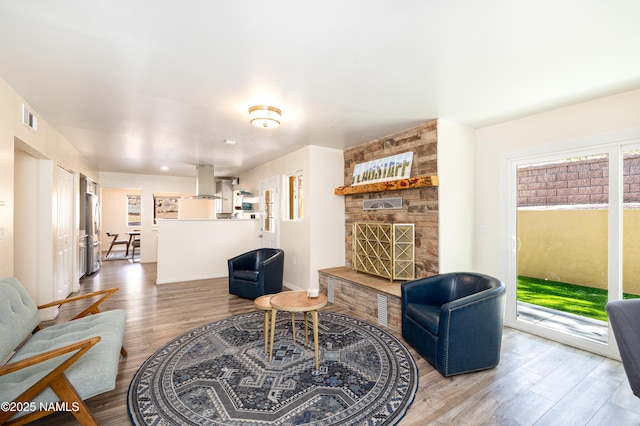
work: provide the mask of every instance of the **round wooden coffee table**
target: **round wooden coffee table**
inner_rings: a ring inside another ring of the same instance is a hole
[[[270,304],[272,309],[271,318],[270,361],[272,361],[275,329],[276,315],[279,310],[293,313],[302,311],[305,315],[305,344],[308,345],[306,313],[311,312],[313,323],[315,361],[316,371],[319,367],[318,344],[318,310],[327,304],[327,296],[322,294],[314,298],[309,297],[306,291],[302,291],[293,291],[285,292],[274,295],[270,299]],[[293,327],[293,338],[295,343],[295,327]]]
[[[273,297],[273,294],[268,294],[259,297],[254,300],[254,304],[256,308],[264,311],[264,352],[268,354],[268,340],[269,326],[270,316],[272,309],[270,302],[271,297]]]

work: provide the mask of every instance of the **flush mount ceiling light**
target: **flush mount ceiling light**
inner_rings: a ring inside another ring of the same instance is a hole
[[[251,124],[257,127],[264,128],[274,128],[280,125],[281,110],[277,108],[271,106],[263,105],[257,105],[249,108],[249,115]]]

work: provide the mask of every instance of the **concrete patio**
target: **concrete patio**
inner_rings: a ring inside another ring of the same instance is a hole
[[[598,343],[606,343],[608,339],[608,323],[603,321],[588,318],[523,302],[518,301],[517,304],[518,320],[529,322],[547,328],[575,336]]]

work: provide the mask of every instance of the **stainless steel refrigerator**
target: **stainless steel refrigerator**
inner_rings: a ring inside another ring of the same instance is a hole
[[[101,209],[98,196],[94,194],[86,194],[87,199],[86,208],[86,219],[88,239],[87,240],[87,276],[98,271],[101,265],[101,243],[100,239],[101,227]]]

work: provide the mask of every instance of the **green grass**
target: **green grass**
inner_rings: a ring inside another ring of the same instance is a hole
[[[517,300],[524,302],[603,321],[609,321],[604,307],[609,299],[607,290],[547,280],[518,276],[517,289]],[[640,296],[624,293],[623,299],[640,298]]]

